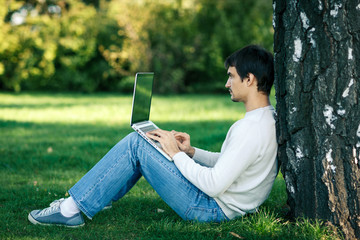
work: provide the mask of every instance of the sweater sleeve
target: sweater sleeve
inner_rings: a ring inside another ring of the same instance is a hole
[[[199,164],[195,162],[184,153],[178,153],[173,158],[176,165],[183,175],[192,183],[208,195],[212,197],[217,197],[227,190],[232,183],[237,180],[240,175],[247,169],[250,164],[256,160],[259,150],[256,140],[260,136],[255,125],[254,124],[250,124],[246,121],[242,121],[231,129],[225,141],[220,155],[214,167],[210,168]]]
[[[195,153],[193,157],[194,160],[198,163],[204,166],[211,167],[213,167],[216,163],[221,153],[211,152],[197,148],[195,148]]]

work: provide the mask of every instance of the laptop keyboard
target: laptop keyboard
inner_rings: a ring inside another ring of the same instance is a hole
[[[157,129],[152,125],[148,126],[138,128],[145,133],[147,133],[148,132]]]

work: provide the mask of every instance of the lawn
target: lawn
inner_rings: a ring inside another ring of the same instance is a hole
[[[77,94],[25,93],[20,94],[0,93],[0,239],[339,239],[333,230],[320,222],[314,222],[304,219],[293,221],[286,220],[286,195],[285,184],[281,172],[277,178],[270,196],[257,213],[235,220],[219,224],[212,223],[206,224],[188,222],[184,221],[171,210],[152,189],[143,177],[126,196],[114,204],[112,209],[100,212],[91,220],[86,219],[86,224],[83,228],[73,229],[61,227],[46,227],[33,225],[28,222],[27,215],[31,210],[45,207],[55,199],[68,196],[67,190],[83,176],[115,143],[132,131],[129,125],[131,108],[131,96],[118,94],[93,94],[89,95]],[[187,132],[192,136],[192,145],[218,152],[228,129],[234,121],[243,117],[245,113],[244,105],[231,102],[229,96],[191,95],[161,96],[154,95],[151,117],[161,128],[169,130],[174,129]],[[274,104],[274,96],[271,99]]]

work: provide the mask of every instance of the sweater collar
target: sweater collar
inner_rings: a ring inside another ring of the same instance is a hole
[[[268,106],[260,108],[258,108],[248,112],[246,112],[245,117],[245,118],[250,117],[259,113],[260,112],[268,110],[274,111],[274,109],[272,105],[268,105]]]

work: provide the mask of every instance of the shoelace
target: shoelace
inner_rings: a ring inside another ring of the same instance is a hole
[[[59,203],[60,201],[60,203],[66,199],[62,198],[57,200],[56,200],[51,203],[50,202],[50,207],[52,207],[54,205]]]
[[[63,197],[62,199],[57,200],[53,201],[50,205],[51,206],[42,210],[38,213],[39,216],[43,216],[51,213],[55,211],[59,208],[62,201],[64,201]]]

